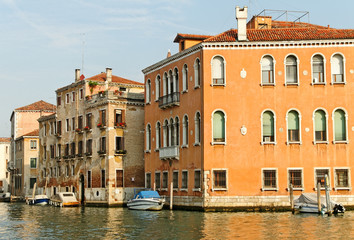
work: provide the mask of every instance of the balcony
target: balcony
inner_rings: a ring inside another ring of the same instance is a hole
[[[179,159],[179,146],[172,146],[168,147],[164,147],[159,149],[159,158],[163,160],[168,159]]]
[[[175,106],[179,106],[180,98],[180,93],[178,92],[173,92],[175,93],[168,94],[159,98],[159,107],[163,109]]]

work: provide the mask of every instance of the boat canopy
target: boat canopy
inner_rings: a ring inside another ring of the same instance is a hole
[[[316,205],[317,203],[317,194],[315,193],[302,193],[298,198],[294,200],[294,203],[301,203],[312,204]],[[322,207],[326,207],[326,198],[322,196],[321,197],[321,203]]]
[[[157,191],[143,191],[139,192],[138,194],[136,194],[135,198],[160,198],[160,196]]]

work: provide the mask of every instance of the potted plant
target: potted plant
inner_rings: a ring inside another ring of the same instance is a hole
[[[91,95],[93,93],[93,89],[98,85],[98,83],[93,81],[89,81],[88,86],[89,84]]]
[[[85,126],[84,129],[85,131],[86,129],[86,131],[90,129],[90,127],[89,126]]]

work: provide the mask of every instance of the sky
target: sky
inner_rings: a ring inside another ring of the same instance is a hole
[[[177,33],[215,35],[236,27],[235,6],[248,6],[248,14],[249,18],[265,9],[297,11],[309,11],[309,17],[303,18],[305,22],[338,28],[354,28],[354,17],[352,11],[354,7],[354,0],[333,1],[327,0],[299,0],[295,1],[279,0],[221,0],[217,1],[205,0],[46,0],[0,0],[0,82],[2,86],[0,92],[0,137],[9,137],[11,129],[10,117],[13,110],[40,100],[55,104],[55,89],[74,83],[75,69],[80,69],[87,78],[105,71],[107,67],[112,68],[112,74],[140,82],[144,80],[141,70],[165,58],[170,48],[172,54],[178,53],[178,44],[173,42]],[[293,19],[300,14],[288,14],[288,20]],[[284,16],[278,20],[285,20]]]

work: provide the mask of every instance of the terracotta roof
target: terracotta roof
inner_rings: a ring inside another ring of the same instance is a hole
[[[27,111],[34,110],[41,110],[54,111],[56,108],[56,106],[52,104],[46,102],[42,100],[39,101],[34,103],[33,103],[29,105],[22,107],[14,109],[17,110],[29,110]]]
[[[113,75],[112,76],[112,82],[127,84],[138,85],[143,85],[145,84],[136,81],[130,80],[120,77]],[[106,73],[104,72],[102,73],[89,78],[86,78],[86,80],[99,81],[105,81],[106,79]]]
[[[174,40],[174,42],[178,42],[182,39],[200,40],[204,40],[213,36],[209,35],[204,35],[188,34],[184,34],[178,33]]]
[[[37,129],[33,131],[25,134],[22,136],[39,136],[39,129]]]
[[[312,27],[322,29],[329,29],[329,26],[324,26],[313,24],[302,22],[296,22],[284,21],[280,21],[272,20],[271,27],[274,28],[299,28]]]
[[[247,29],[247,37],[248,41],[289,41],[312,40],[338,39],[354,39],[354,29],[324,29],[314,28],[286,28],[264,29]],[[210,38],[203,41],[205,42],[235,42],[237,39],[237,29],[232,29],[225,32]]]
[[[11,142],[11,138],[0,138],[0,142]]]

